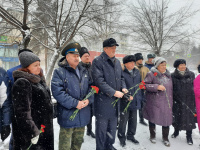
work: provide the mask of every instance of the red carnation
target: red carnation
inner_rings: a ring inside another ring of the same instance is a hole
[[[146,89],[146,87],[144,85],[140,84],[139,87],[141,89]]]
[[[90,86],[96,91],[94,92],[98,94],[99,90],[99,88],[95,86]]]
[[[158,73],[156,72],[155,71],[154,76],[157,76]]]
[[[145,81],[144,83],[143,79],[141,83],[144,85],[145,85]]]
[[[41,131],[44,132],[44,130],[45,129],[41,128]]]
[[[45,128],[45,125],[41,125],[41,128]]]
[[[194,114],[194,117],[197,117],[197,114]]]

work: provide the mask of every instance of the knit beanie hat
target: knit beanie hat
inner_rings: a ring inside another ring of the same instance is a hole
[[[136,60],[137,61],[141,59],[143,60],[143,57],[141,53],[137,53],[134,55]]]
[[[37,61],[40,61],[39,57],[33,53],[31,52],[25,51],[21,53],[20,52],[19,58],[22,68],[26,68],[27,67],[31,64]]]
[[[166,62],[165,58],[161,57],[155,57],[157,58],[153,59],[153,62],[155,66],[153,67],[157,68],[158,67],[160,63],[165,62]]]
[[[81,47],[80,52],[79,50],[80,58],[86,53],[88,53],[90,56],[90,54],[87,48],[85,47]]]
[[[186,66],[186,60],[182,59],[177,59],[174,63],[174,68],[179,68],[177,67],[181,64],[185,64]]]
[[[124,57],[123,60],[123,64],[125,64],[129,62],[133,62],[131,61],[135,62],[135,56],[133,55],[128,55]]]

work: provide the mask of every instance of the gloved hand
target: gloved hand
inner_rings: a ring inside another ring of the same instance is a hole
[[[37,144],[37,143],[39,139],[39,135],[31,139],[31,143],[33,144]]]
[[[5,125],[7,126],[2,126],[1,137],[2,141],[4,141],[9,135],[11,130],[10,125]]]
[[[126,93],[125,93],[122,98],[127,101],[129,101],[129,99],[131,95],[132,94]]]

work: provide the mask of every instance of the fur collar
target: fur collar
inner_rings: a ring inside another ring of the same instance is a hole
[[[33,83],[38,83],[43,79],[39,77],[41,76],[34,75],[23,71],[21,71],[17,70],[13,72],[13,76],[15,81],[19,78],[24,78]]]
[[[161,77],[162,74],[154,67],[153,68],[152,66],[151,71],[153,74],[156,72],[158,73],[158,77]],[[170,78],[171,76],[170,72],[166,69],[166,72],[163,74]]]
[[[181,75],[177,69],[175,69],[174,74],[173,72],[174,77],[179,79],[184,78],[189,78],[190,76],[190,72],[188,68],[187,67],[184,75]]]

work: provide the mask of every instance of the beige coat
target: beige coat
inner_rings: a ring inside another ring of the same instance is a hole
[[[140,71],[141,79],[141,80],[145,80],[144,79],[149,71],[150,71],[147,67],[143,66],[141,68],[137,67],[136,68]]]

